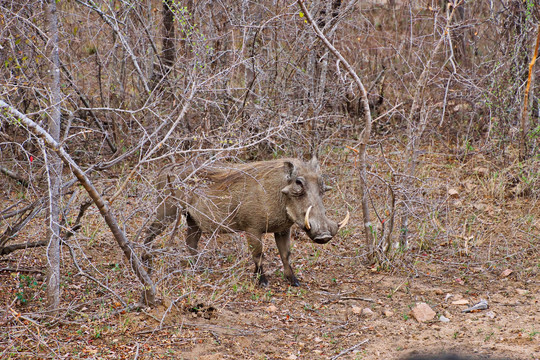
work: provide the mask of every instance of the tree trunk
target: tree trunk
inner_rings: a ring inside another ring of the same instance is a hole
[[[175,61],[175,55],[176,51],[175,44],[175,36],[174,15],[172,7],[174,2],[171,0],[163,0],[163,25],[162,60],[163,64],[167,67],[164,72],[165,75],[169,72]]]
[[[62,162],[57,154],[44,148],[45,157],[48,177],[49,193],[49,204],[47,214],[47,238],[48,242],[47,253],[47,301],[49,308],[54,309],[58,308],[60,300],[60,227],[59,223],[60,207],[60,191],[62,180]],[[51,99],[51,107],[49,121],[49,133],[55,141],[59,142],[60,136],[61,112],[60,104],[61,100],[60,79],[60,72],[58,48],[58,20],[57,15],[56,0],[50,0],[47,9],[47,15],[49,23],[49,31],[52,48],[50,52],[51,68],[51,81],[50,85]]]

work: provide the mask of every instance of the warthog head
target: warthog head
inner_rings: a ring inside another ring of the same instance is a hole
[[[285,197],[285,205],[288,217],[308,234],[309,237],[316,243],[323,244],[328,242],[335,236],[339,229],[343,227],[347,224],[349,217],[349,211],[342,221],[338,223],[330,219],[326,215],[326,211],[322,201],[323,194],[331,188],[324,184],[316,158],[315,157],[307,163],[297,164],[290,162],[285,163],[288,168],[288,185],[281,190]]]

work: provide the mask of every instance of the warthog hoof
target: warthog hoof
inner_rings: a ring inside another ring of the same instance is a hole
[[[261,287],[266,287],[270,284],[269,283],[265,275],[263,274],[258,274],[258,285]]]
[[[290,285],[294,287],[298,287],[300,286],[300,282],[299,281],[296,277],[291,280],[290,281]]]

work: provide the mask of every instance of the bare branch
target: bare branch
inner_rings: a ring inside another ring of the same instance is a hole
[[[0,108],[4,108],[19,122],[25,126],[27,130],[44,141],[47,146],[57,153],[64,162],[71,170],[86,190],[98,208],[114,236],[118,244],[123,251],[131,266],[135,273],[150,295],[146,300],[149,304],[155,303],[155,286],[152,281],[135,252],[131,247],[131,245],[123,231],[119,227],[116,219],[112,214],[108,205],[101,196],[85,173],[73,160],[60,144],[53,139],[44,129],[28,117],[0,99]]]
[[[369,102],[366,89],[356,72],[350,64],[331,43],[321,31],[306,7],[303,0],[297,0],[308,21],[319,38],[330,51],[338,58],[340,63],[344,66],[348,73],[351,75],[359,89],[364,110],[365,122],[365,126],[361,135],[361,140],[358,151],[360,170],[359,178],[360,182],[360,194],[363,213],[366,241],[370,254],[369,256],[372,261],[375,248],[372,225],[370,218],[366,182],[366,150],[370,137],[372,124],[371,111],[369,107]]]

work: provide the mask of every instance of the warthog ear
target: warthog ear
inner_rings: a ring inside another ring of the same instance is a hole
[[[294,164],[290,161],[285,161],[284,163],[287,176],[287,181],[290,182],[295,178],[297,177],[297,170]]]
[[[312,167],[318,173],[320,173],[320,167],[316,155],[314,155],[308,163],[308,165]]]

